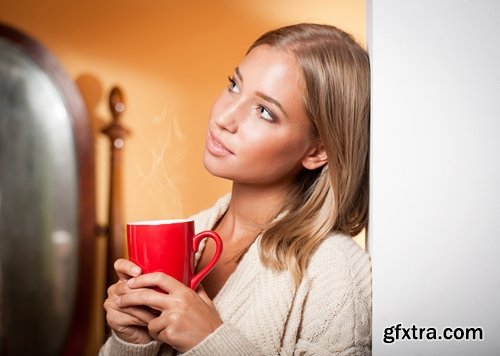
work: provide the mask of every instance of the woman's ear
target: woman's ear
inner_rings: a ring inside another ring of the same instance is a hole
[[[327,163],[328,157],[326,152],[325,147],[322,142],[317,142],[311,146],[309,150],[302,160],[303,167],[309,170],[313,170],[321,167]]]

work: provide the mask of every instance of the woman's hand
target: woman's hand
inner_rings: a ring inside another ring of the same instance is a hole
[[[168,344],[180,352],[187,351],[195,346],[220,326],[222,322],[214,305],[201,286],[196,292],[175,279],[163,273],[158,272],[139,276],[128,280],[127,284],[129,288],[136,290],[136,292],[127,293],[122,296],[119,303],[120,308],[126,308],[138,305],[145,305],[153,309],[161,310],[161,314],[154,319],[149,321],[148,328],[151,336],[156,340]],[[156,287],[164,290],[167,294],[156,291],[149,287]]]
[[[131,305],[124,307],[120,306],[119,300],[131,292],[137,292],[136,290],[132,290],[127,286],[127,281],[134,277],[138,277],[142,272],[140,268],[130,261],[124,259],[120,259],[115,262],[114,267],[119,278],[119,281],[108,288],[108,296],[104,303],[104,308],[106,311],[106,319],[108,324],[114,331],[119,338],[127,342],[141,344],[149,343],[152,339],[147,328],[149,322],[157,316],[148,309],[140,305]]]

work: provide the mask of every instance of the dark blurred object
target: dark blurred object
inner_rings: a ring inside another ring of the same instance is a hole
[[[94,144],[84,103],[76,86],[66,75],[57,61],[39,42],[14,29],[0,23],[0,355],[78,355],[84,353],[91,313],[91,302],[94,279],[95,207]]]

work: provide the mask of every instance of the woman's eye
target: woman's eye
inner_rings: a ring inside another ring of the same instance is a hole
[[[239,93],[240,91],[238,85],[235,80],[231,77],[228,77],[229,82],[228,89],[231,92],[235,93]]]
[[[274,114],[264,106],[259,106],[258,110],[259,112],[260,117],[261,117],[265,120],[270,122],[274,122],[275,121]]]

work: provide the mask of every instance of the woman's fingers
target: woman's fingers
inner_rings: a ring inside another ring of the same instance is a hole
[[[157,287],[169,294],[173,294],[178,293],[183,291],[192,290],[174,278],[170,276],[160,272],[155,272],[142,275],[136,277],[128,280],[127,285],[131,288],[146,288]]]
[[[148,343],[152,339],[147,328],[148,323],[154,318],[153,314],[150,315],[140,308],[128,308],[122,309],[106,308],[106,321],[110,328],[113,329],[120,338],[128,342],[141,344]]]
[[[151,273],[132,278],[117,287],[117,293],[125,292],[115,299],[118,306],[122,311],[132,307],[145,306],[160,311],[155,318],[149,319],[148,324],[149,335],[154,339],[170,345],[180,352],[185,352],[197,344],[220,326],[222,321],[214,305],[203,289],[199,287],[196,292],[177,280],[163,273]],[[166,292],[159,292],[158,288]]]
[[[115,269],[119,278],[118,282],[110,286],[107,291],[108,296],[104,303],[104,308],[106,311],[106,320],[108,324],[122,340],[133,343],[149,343],[152,339],[147,328],[148,323],[158,316],[158,312],[140,304],[125,305],[121,305],[120,300],[129,294],[134,293],[141,290],[128,288],[127,281],[131,278],[139,276],[142,272],[140,268],[132,262],[125,259],[118,259],[114,265]]]
[[[139,276],[142,272],[141,268],[132,262],[126,259],[119,259],[115,261],[114,266],[116,272],[120,280],[127,280],[131,278],[131,277],[135,277]]]
[[[174,301],[172,297],[162,292],[159,292],[151,288],[138,288],[131,291],[120,296],[116,299],[116,303],[119,308],[125,308],[133,306],[146,306],[153,310],[161,311],[170,307]]]
[[[116,298],[112,300],[121,311],[133,310],[132,315],[145,321],[144,316],[135,313],[135,309],[129,308],[147,307],[159,311],[153,319],[149,313],[147,317],[149,334],[152,338],[167,344],[182,352],[187,351],[202,340],[221,325],[222,321],[214,305],[203,289],[199,287],[196,292],[187,286],[166,274],[157,272],[142,275],[117,283],[114,290]],[[160,293],[158,289],[165,291]],[[129,318],[127,322],[132,322]]]
[[[127,308],[115,309],[118,313],[108,312],[107,315],[108,323],[115,324],[140,326],[147,327],[148,323],[157,317],[157,314],[152,313],[150,310],[144,307],[125,307]],[[108,319],[112,319],[111,321]]]

